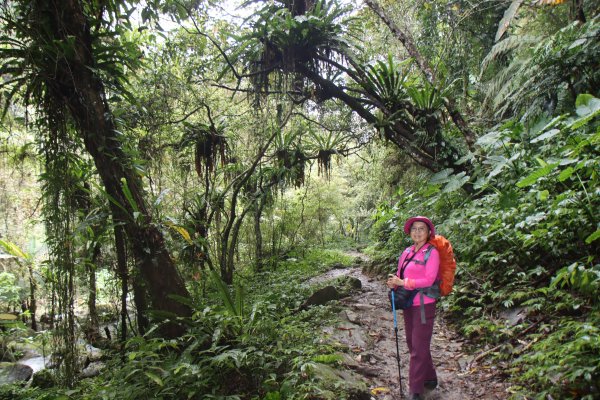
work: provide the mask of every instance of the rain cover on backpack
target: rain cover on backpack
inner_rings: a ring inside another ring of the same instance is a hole
[[[444,296],[448,295],[451,291],[453,287],[454,279],[456,268],[456,262],[451,243],[444,237],[440,235],[436,235],[433,239],[429,240],[430,245],[431,244],[438,250],[440,258],[440,262],[438,276],[441,281],[440,284],[440,294]]]

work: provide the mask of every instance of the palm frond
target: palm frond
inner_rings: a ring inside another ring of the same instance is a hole
[[[587,92],[596,93],[600,76],[597,61],[600,57],[600,17],[596,16],[584,24],[574,22],[546,38],[540,40],[538,44],[532,47],[533,37],[509,38],[497,44],[484,61],[483,68],[490,68],[491,62],[501,54],[510,54],[511,58],[508,64],[500,70],[485,86],[487,90],[484,105],[492,105],[497,116],[505,116],[510,111],[529,118],[549,107],[557,107],[559,98],[561,107],[568,107],[574,103],[577,94]]]
[[[509,7],[505,12],[501,20],[495,37],[495,41],[497,41],[501,38],[508,28],[510,24],[515,17],[519,8],[524,0],[514,0]]]
[[[518,36],[520,35],[514,35],[508,37],[494,45],[490,51],[482,61],[480,72],[480,78],[483,73],[489,66],[493,62],[500,56],[505,54],[512,50],[535,43],[538,43],[542,39],[536,36],[528,35]]]

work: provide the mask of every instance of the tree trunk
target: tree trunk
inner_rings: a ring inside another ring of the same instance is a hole
[[[125,240],[121,226],[115,225],[114,230],[115,244],[117,259],[117,269],[121,282],[121,309],[120,313],[121,319],[121,344],[123,350],[127,337],[127,306],[128,286],[129,272],[128,274],[127,262],[126,245]]]
[[[37,0],[35,4],[38,12],[44,13],[48,20],[49,42],[71,47],[66,54],[58,46],[56,50],[60,57],[52,64],[53,70],[46,73],[47,96],[53,100],[64,104],[83,138],[85,147],[93,159],[107,193],[111,198],[111,210],[115,223],[122,224],[142,276],[147,283],[153,308],[180,316],[191,316],[190,307],[172,298],[172,294],[189,299],[189,294],[166,248],[162,234],[153,224],[145,203],[142,182],[133,165],[133,161],[124,151],[113,121],[112,115],[105,98],[103,82],[95,72],[96,68],[93,52],[93,38],[90,32],[91,23],[87,19],[78,0],[55,0],[49,1]],[[173,337],[183,333],[183,327],[172,324],[163,329],[163,335]]]
[[[238,229],[248,209],[244,210],[238,221],[237,210],[237,202],[240,191],[256,169],[269,147],[277,135],[278,130],[274,128],[274,131],[257,154],[252,164],[247,170],[243,172],[233,184],[230,206],[229,216],[225,227],[220,236],[221,245],[219,258],[221,277],[226,284],[233,284],[233,251],[237,243],[237,237],[238,233],[234,231],[232,236],[232,230]],[[281,129],[286,122],[282,122],[280,126]]]
[[[37,285],[36,284],[33,273],[33,266],[31,262],[28,262],[28,268],[30,287],[30,293],[29,310],[32,318],[31,323],[31,327],[33,331],[37,331],[36,311],[37,309],[36,298],[35,293]]]
[[[263,270],[264,266],[263,257],[263,246],[261,226],[261,219],[264,208],[266,201],[265,197],[262,196],[256,208],[255,207],[254,220],[255,246],[255,270],[259,272]]]
[[[143,280],[139,279],[138,280],[134,274],[132,281],[133,290],[134,296],[134,301],[136,309],[136,318],[138,329],[140,335],[144,335],[149,328],[150,322],[147,316],[148,304],[147,300],[148,294],[144,284]]]
[[[586,23],[586,19],[583,6],[583,0],[573,0],[573,8],[574,20],[576,20],[582,23]]]
[[[92,257],[87,267],[89,280],[88,295],[88,299],[87,303],[88,307],[88,316],[89,324],[87,328],[86,337],[91,344],[95,344],[100,339],[99,326],[99,318],[96,305],[97,291],[96,275],[97,263],[100,253],[100,245],[97,241],[94,246]]]

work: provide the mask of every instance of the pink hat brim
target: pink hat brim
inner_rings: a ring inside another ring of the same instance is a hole
[[[414,216],[416,217],[412,217],[407,220],[404,226],[404,231],[406,234],[410,234],[410,229],[414,222],[423,222],[427,224],[430,230],[430,238],[433,238],[435,235],[435,228],[433,224],[429,218],[422,216]]]

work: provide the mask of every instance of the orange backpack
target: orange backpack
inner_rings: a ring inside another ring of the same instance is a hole
[[[440,261],[438,276],[440,282],[440,292],[441,296],[445,296],[449,294],[453,287],[454,279],[456,268],[456,262],[451,243],[444,237],[440,235],[435,235],[435,237],[428,241],[439,251]],[[429,250],[425,256],[425,263],[429,255]]]

